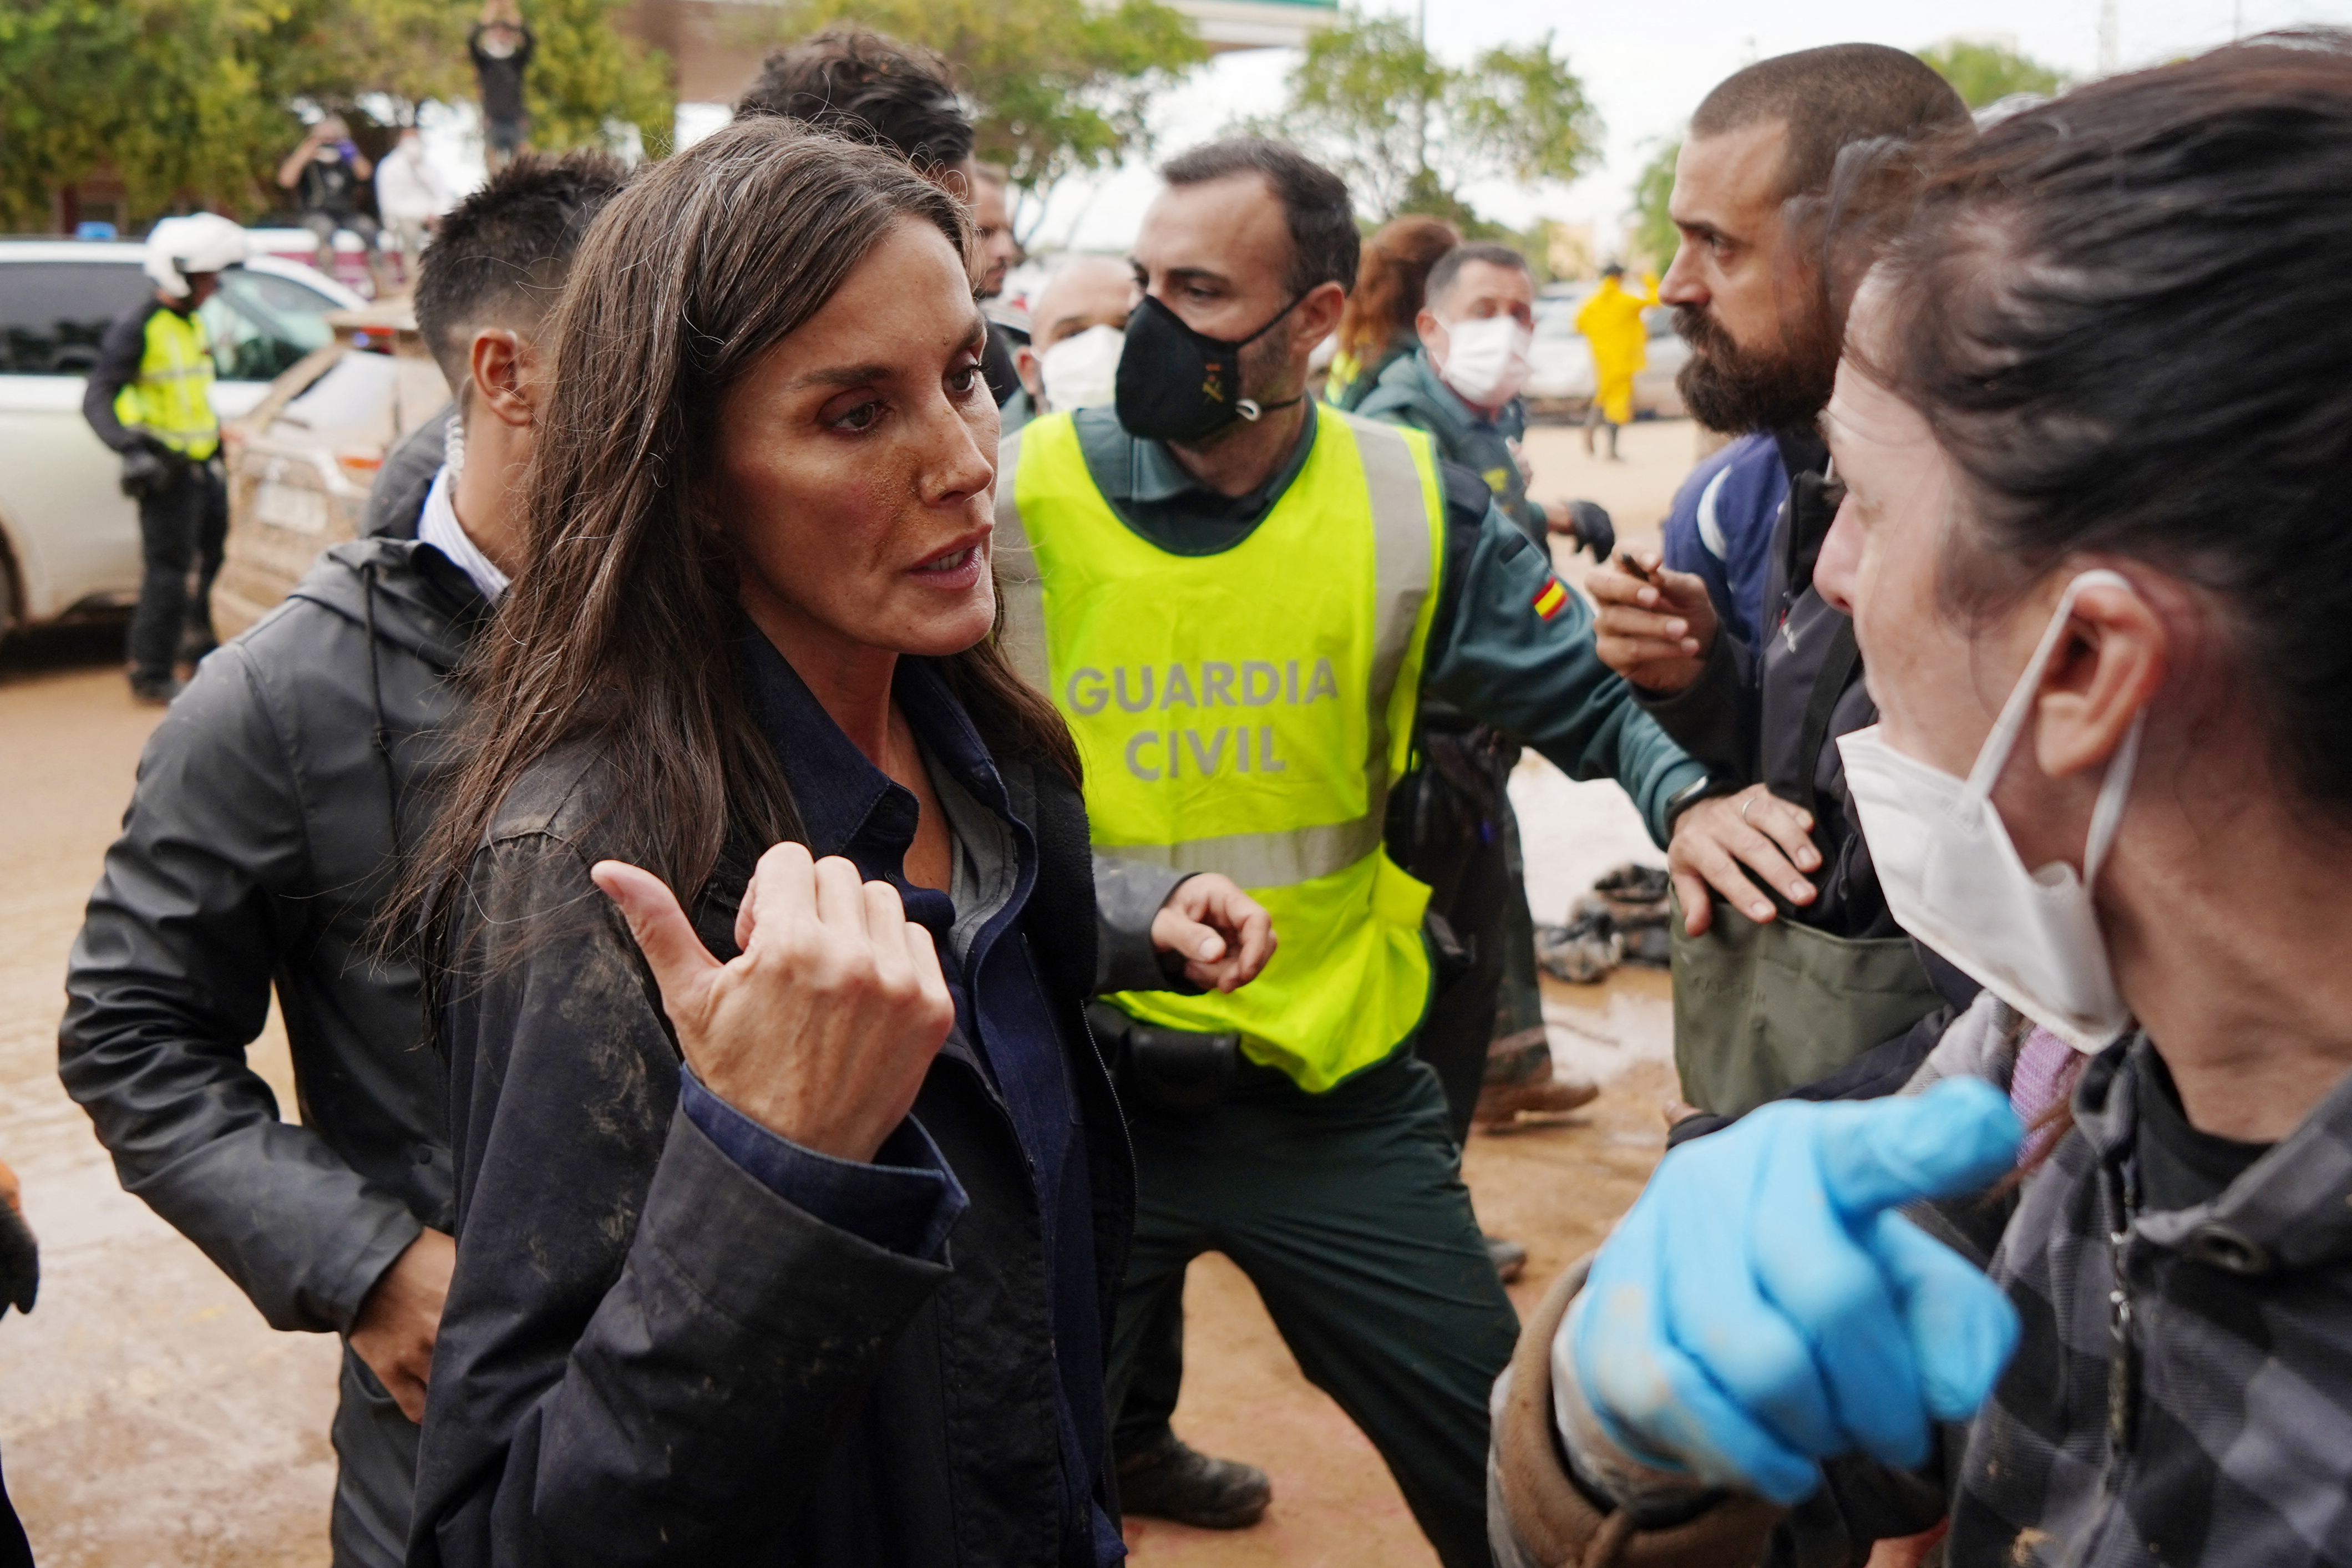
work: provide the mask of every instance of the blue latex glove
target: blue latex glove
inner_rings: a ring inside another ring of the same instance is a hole
[[[1979,1191],[2012,1167],[2021,1130],[2005,1095],[1979,1079],[1948,1081],[1918,1096],[1846,1103],[1778,1103],[1668,1155],[1631,1211],[1599,1253],[1568,1324],[1578,1385],[1608,1434],[1634,1458],[1790,1505],[1818,1490],[1821,1459],[1858,1451],[1907,1469],[1929,1455],[1930,1419],[1964,1419],[1982,1404],[2016,1344],[2017,1315],[2002,1293],[1975,1267],[1893,1211],[1909,1201]]]

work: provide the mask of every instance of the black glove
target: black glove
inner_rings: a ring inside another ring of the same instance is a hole
[[[0,1200],[0,1301],[14,1304],[20,1312],[29,1312],[34,1305],[39,1281],[38,1246],[34,1236],[15,1205]]]
[[[125,496],[135,500],[142,499],[167,485],[171,476],[171,465],[151,445],[143,443],[122,455],[120,486]]]
[[[1596,503],[1583,500],[1567,502],[1570,535],[1578,542],[1574,548],[1588,549],[1596,564],[1607,561],[1614,549],[1616,539],[1612,520],[1607,511]]]

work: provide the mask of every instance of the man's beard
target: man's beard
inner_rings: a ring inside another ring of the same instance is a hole
[[[1676,328],[1692,350],[1675,381],[1690,414],[1709,428],[1730,435],[1810,424],[1829,401],[1833,388],[1838,354],[1835,337],[1809,311],[1805,328],[1774,350],[1746,350],[1700,306],[1676,307]]]

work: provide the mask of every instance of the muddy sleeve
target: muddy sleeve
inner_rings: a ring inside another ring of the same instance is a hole
[[[310,885],[304,813],[289,758],[236,644],[209,659],[147,743],[121,835],[110,849],[68,960],[58,1067],[65,1088],[87,1110],[124,1186],[206,1252],[278,1329],[348,1330],[373,1284],[422,1228],[401,1197],[365,1180],[311,1129],[280,1119],[280,1106],[246,1056],[267,1019],[273,974],[305,941],[304,900],[280,895]]]
[[[737,1548],[789,1521],[822,1474],[840,1412],[854,1404],[908,1322],[949,1276],[946,1259],[910,1256],[823,1221],[722,1150],[679,1103],[679,1058],[652,981],[618,916],[587,880],[587,859],[551,837],[529,836],[484,848],[467,890],[442,1033],[450,1059],[453,1148],[458,1188],[458,1259],[439,1338],[420,1456],[410,1562],[465,1568],[530,1564],[695,1564],[741,1560]]]
[[[1556,577],[1549,555],[1489,503],[1466,543],[1449,550],[1438,622],[1433,629],[1423,689],[1539,752],[1575,779],[1613,778],[1626,789],[1660,846],[1670,834],[1665,807],[1676,792],[1705,776],[1705,769],[1677,747],[1635,701],[1630,685],[1601,662],[1594,646],[1591,612],[1581,596]]]

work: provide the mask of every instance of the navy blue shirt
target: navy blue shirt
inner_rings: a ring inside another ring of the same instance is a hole
[[[1763,602],[1772,528],[1788,489],[1787,473],[1772,436],[1759,433],[1738,437],[1702,461],[1686,478],[1675,497],[1664,528],[1664,559],[1668,568],[1698,575],[1706,582],[1720,622],[1753,653],[1759,647],[1759,629],[1772,618]]]
[[[900,659],[893,695],[930,766],[936,792],[984,812],[990,845],[958,833],[958,861],[972,852],[995,872],[1000,900],[976,930],[961,921],[950,894],[908,883],[903,864],[919,823],[919,801],[859,752],[763,634],[746,629],[744,663],[751,709],[775,748],[814,855],[848,858],[866,880],[887,882],[899,891],[908,917],[931,931],[955,1006],[955,1022],[943,1053],[970,1058],[992,1089],[1020,1145],[1034,1189],[1051,1314],[1068,1521],[1095,1541],[1097,1563],[1117,1563],[1126,1553],[1117,1531],[1093,1501],[1094,1458],[1103,1452],[1103,1331],[1097,1305],[1090,1189],[1066,1047],[1020,924],[1036,882],[1039,854],[971,719],[928,660]],[[681,1087],[685,1113],[725,1154],[787,1200],[823,1221],[909,1255],[938,1258],[968,1199],[929,1139],[910,1117],[866,1166],[837,1160],[784,1140],[734,1110],[688,1073]]]

